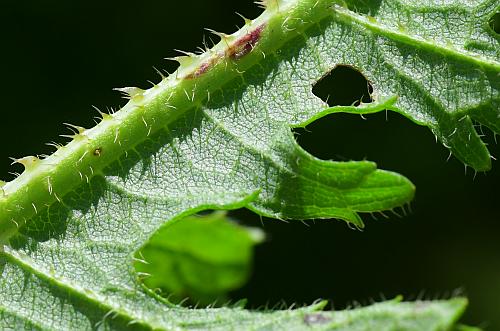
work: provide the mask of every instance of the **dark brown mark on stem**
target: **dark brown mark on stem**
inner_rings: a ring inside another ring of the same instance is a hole
[[[221,57],[217,54],[216,55],[200,65],[195,71],[186,76],[186,79],[192,79],[198,77],[202,75],[206,72],[212,67],[219,62],[219,61]]]
[[[227,53],[229,57],[236,60],[241,58],[250,52],[251,52],[254,47],[261,37],[262,32],[265,26],[264,23],[252,31],[248,33],[239,39],[228,48]]]
[[[218,63],[221,59],[225,57],[230,58],[234,60],[238,60],[246,55],[251,52],[261,37],[262,32],[265,27],[265,23],[255,29],[249,32],[234,42],[226,49],[224,54],[220,53],[216,54],[205,62],[201,64],[198,68],[184,78],[189,79],[197,78],[202,75],[208,71]]]
[[[93,155],[96,156],[101,156],[102,150],[102,148],[100,147],[98,148],[97,148],[93,151]]]

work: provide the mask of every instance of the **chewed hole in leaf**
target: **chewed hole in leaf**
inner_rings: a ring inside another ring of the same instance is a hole
[[[375,161],[380,168],[411,170],[411,165],[430,152],[429,148],[435,146],[434,137],[427,134],[424,128],[415,126],[402,115],[392,112],[381,112],[362,116],[354,114],[342,113],[330,114],[315,121],[304,128],[294,128],[296,140],[301,147],[316,157],[325,160],[347,161],[368,159]],[[446,158],[447,152],[437,147],[433,152],[434,160]],[[400,156],[396,159],[394,155]],[[424,144],[422,139],[426,139]]]
[[[253,247],[264,240],[264,233],[259,229],[240,226],[223,211],[212,211],[197,215],[189,216],[174,223],[163,227],[154,234],[149,240],[135,255],[135,261],[134,265],[139,281],[158,294],[169,299],[172,303],[184,303],[202,306],[222,304],[228,300],[228,293],[243,286],[250,276],[253,259]]]
[[[368,103],[372,101],[371,94],[373,91],[373,87],[366,77],[352,66],[344,65],[339,65],[319,80],[313,87],[312,92],[324,101],[330,106],[349,106],[353,105],[357,106],[361,103]]]
[[[500,34],[500,12],[497,12],[491,17],[489,21],[489,25],[493,31],[497,34]]]

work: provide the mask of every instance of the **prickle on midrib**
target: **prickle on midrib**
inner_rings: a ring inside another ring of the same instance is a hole
[[[131,87],[117,89],[129,99],[125,106],[113,114],[106,114],[99,111],[102,120],[94,127],[87,130],[78,126],[70,125],[75,131],[71,142],[64,146],[57,146],[57,151],[43,159],[31,156],[13,160],[24,165],[26,170],[18,177],[9,183],[0,182],[0,242],[4,242],[43,207],[61,200],[63,196],[98,175],[102,175],[102,169],[157,131],[166,127],[185,112],[203,104],[210,96],[210,92],[218,89],[258,62],[264,60],[266,53],[272,53],[282,45],[325,17],[334,14],[330,7],[334,0],[265,0],[258,2],[266,8],[262,14],[254,20],[244,18],[245,26],[231,35],[216,33],[221,39],[219,43],[204,53],[197,55],[190,53],[173,59],[181,64],[176,71],[148,90]]]

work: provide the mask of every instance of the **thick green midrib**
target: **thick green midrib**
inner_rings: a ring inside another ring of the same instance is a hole
[[[255,28],[261,24],[266,24],[261,40],[248,55],[235,61],[225,58],[210,70],[199,77],[192,79],[185,78],[177,80],[175,73],[147,92],[144,100],[133,99],[111,118],[104,119],[100,124],[88,131],[89,139],[80,136],[54,154],[41,161],[37,168],[27,171],[8,185],[7,195],[0,198],[0,243],[5,242],[16,232],[18,228],[27,222],[44,206],[52,204],[74,190],[82,181],[81,176],[90,179],[129,150],[141,143],[151,134],[162,128],[167,128],[174,120],[188,111],[201,105],[209,95],[193,92],[194,98],[186,101],[187,91],[201,91],[205,92],[216,91],[246,70],[262,61],[262,52],[272,52],[295,37],[298,33],[306,30],[315,23],[332,14],[330,10],[317,6],[318,2],[314,0],[297,1],[301,6],[292,6],[288,12],[263,13],[251,27]],[[290,19],[296,28],[287,34],[282,31],[282,25],[288,15],[303,17],[308,24],[299,24]],[[102,155],[98,157],[92,155],[97,148],[102,148]],[[50,194],[48,188],[49,177],[51,181],[52,190],[56,194]],[[114,133],[120,129],[120,135],[117,140]],[[323,5],[329,4],[332,0],[322,0]],[[312,10],[301,11],[302,7],[310,7]],[[249,30],[242,28],[242,36]],[[121,135],[126,128],[131,132]],[[175,80],[173,84],[168,85],[171,80]],[[171,110],[172,105],[177,110]],[[33,205],[35,200],[38,205]]]
[[[192,80],[183,80],[165,88],[159,93],[153,91],[154,97],[147,103],[129,103],[120,111],[119,122],[107,126],[107,130],[98,133],[93,142],[74,141],[66,147],[74,150],[58,158],[54,157],[46,159],[44,167],[51,167],[51,161],[58,161],[50,170],[42,170],[40,166],[14,181],[19,185],[13,189],[10,196],[0,197],[1,206],[0,213],[0,243],[17,231],[16,224],[21,225],[28,220],[36,213],[37,207],[32,205],[36,200],[38,208],[55,202],[57,198],[48,193],[47,185],[48,178],[54,176],[53,191],[61,197],[74,189],[79,182],[76,172],[71,176],[69,164],[78,164],[83,155],[91,154],[96,148],[104,147],[104,155],[113,155],[113,157],[99,157],[105,161],[84,160],[85,166],[94,168],[90,174],[84,174],[88,177],[92,177],[94,171],[99,171],[133,146],[129,141],[126,147],[115,148],[115,153],[113,153],[113,144],[109,136],[111,131],[123,126],[135,127],[135,132],[125,137],[137,144],[145,140],[149,132],[153,133],[161,126],[167,126],[178,116],[193,108],[187,107],[176,107],[184,110],[170,111],[165,116],[165,107],[157,104],[166,101],[168,92],[174,93],[173,106],[187,105],[182,92],[193,90],[197,83],[201,84],[197,90],[214,91],[239,74],[237,70],[232,70],[231,75],[221,68],[227,63],[231,69],[239,68],[245,70],[258,63],[260,50],[271,51],[276,49],[323,18],[333,14],[347,24],[356,23],[377,34],[396,41],[411,45],[418,44],[421,48],[440,53],[471,63],[497,71],[500,71],[500,64],[482,57],[478,57],[439,45],[384,26],[338,6],[334,6],[335,13],[328,6],[334,1],[330,0],[301,0],[287,13],[280,12],[268,14],[269,20],[263,34],[263,41],[256,46],[258,52],[253,52],[238,60],[239,64],[227,61],[213,68],[202,76]],[[290,33],[284,33],[280,28],[284,22],[291,24]],[[300,24],[293,19],[289,20],[286,14],[294,15],[302,19]],[[140,120],[151,125],[140,130]],[[207,97],[196,98],[196,103],[201,104]],[[161,125],[157,125],[155,117],[162,118]],[[95,129],[104,127],[100,123]],[[142,116],[133,113],[141,112]],[[82,164],[79,169],[84,169]],[[309,7],[310,10],[302,10]]]
[[[484,56],[455,48],[450,48],[440,44],[440,43],[429,41],[422,38],[417,38],[403,31],[393,29],[378,23],[374,20],[373,22],[367,17],[357,14],[349,10],[339,6],[334,6],[335,13],[342,21],[344,23],[351,25],[355,22],[368,30],[392,40],[403,43],[410,46],[415,47],[415,45],[432,53],[442,54],[450,57],[458,59],[464,62],[476,65],[496,72],[500,71],[500,62],[487,58]]]
[[[89,179],[123,154],[146,139],[149,133],[155,133],[160,127],[166,127],[179,116],[204,102],[207,97],[204,93],[201,99],[197,93],[195,99],[186,101],[184,92],[193,90],[209,92],[219,89],[245,70],[258,63],[261,56],[261,51],[272,52],[327,16],[337,17],[348,24],[357,23],[379,35],[411,45],[415,44],[434,52],[444,53],[459,59],[498,71],[500,66],[497,62],[491,62],[413,37],[375,23],[371,23],[369,19],[335,5],[335,13],[328,5],[332,5],[333,0],[301,0],[288,12],[266,13],[268,21],[253,25],[266,24],[261,40],[252,52],[236,62],[225,59],[203,75],[192,80],[184,79],[167,85],[173,79],[168,77],[165,88],[161,83],[156,87],[148,90],[154,97],[146,96],[147,102],[133,99],[114,117],[114,123],[105,120],[90,131],[94,133],[89,140],[73,141],[64,148],[70,152],[61,151],[58,156],[53,155],[41,161],[42,165],[27,172],[13,182],[6,185],[7,196],[0,197],[0,242],[4,242],[17,231],[17,226],[24,224],[43,206],[51,204],[73,190],[81,182],[82,172]],[[115,142],[113,131],[123,129],[132,130],[127,134],[118,138],[119,144]],[[93,158],[92,153],[96,148],[103,148],[102,156]],[[52,185],[55,194],[50,194],[47,187],[49,179],[54,181]],[[173,95],[171,105],[180,110],[170,110],[164,103],[169,101]],[[289,33],[282,32],[282,24],[286,22],[288,26]],[[295,19],[287,19],[292,16],[301,17],[300,23]],[[72,169],[73,165],[81,163],[76,169]],[[161,84],[160,91],[156,91]],[[141,122],[147,124],[142,127]],[[38,206],[34,205],[35,200]]]
[[[73,296],[103,311],[103,316],[108,312],[112,311],[119,315],[124,319],[132,323],[141,325],[152,330],[167,330],[162,327],[152,325],[150,321],[143,320],[138,317],[134,317],[131,313],[109,303],[104,296],[94,295],[94,292],[89,290],[83,291],[77,290],[78,286],[72,286],[70,281],[64,282],[62,277],[57,278],[49,276],[49,273],[42,272],[29,263],[29,261],[24,261],[20,255],[8,248],[6,248],[0,255],[4,257],[6,261],[11,263],[19,267],[23,270],[35,276],[53,286],[55,285],[60,289],[62,289],[71,296]],[[167,305],[164,309],[169,309]],[[1,302],[0,307],[2,307]]]

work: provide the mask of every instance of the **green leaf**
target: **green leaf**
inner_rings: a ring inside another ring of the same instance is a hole
[[[453,329],[453,331],[481,331],[481,329],[474,327],[473,327],[462,325],[458,324],[460,325],[456,325]]]
[[[253,246],[261,242],[265,236],[259,228],[249,228],[240,226],[226,216],[225,212],[214,212],[208,215],[187,217],[175,223],[170,222],[156,233],[136,255],[136,269],[141,275],[145,276],[144,283],[147,287],[168,296],[169,301],[178,302],[188,298],[194,303],[206,305],[227,300],[226,294],[230,291],[241,287],[247,280],[249,276],[252,262]]]
[[[345,327],[372,329],[385,324],[404,330],[449,329],[466,304],[462,299],[415,304],[391,302],[347,312],[314,313],[320,306],[268,313],[232,309],[190,310],[176,306],[142,287],[133,268],[133,255],[162,226],[202,210],[248,208],[263,216],[285,219],[338,218],[362,228],[359,212],[377,212],[404,205],[412,199],[415,187],[402,175],[380,170],[371,162],[335,162],[316,159],[298,146],[291,131],[332,112],[369,113],[389,109],[400,112],[420,124],[428,126],[462,161],[480,171],[490,167],[490,155],[473,127],[473,119],[499,132],[499,39],[487,23],[499,6],[496,1],[457,1],[452,4],[406,1],[347,2],[347,8],[331,0],[265,0],[267,11],[232,36],[223,35],[220,43],[202,55],[181,57],[179,70],[146,92],[134,87],[121,89],[131,99],[119,112],[103,116],[101,123],[89,130],[77,127],[73,141],[43,161],[30,156],[16,160],[27,168],[20,177],[0,187],[0,241],[4,243],[0,265],[0,327],[6,329],[72,330],[101,329],[258,329],[303,329],[305,324],[322,329]],[[373,103],[354,107],[329,107],[310,92],[314,83],[340,63],[357,67],[374,85]]]

